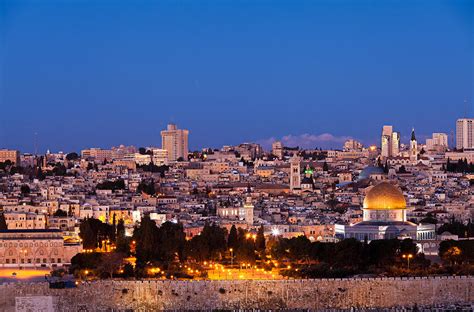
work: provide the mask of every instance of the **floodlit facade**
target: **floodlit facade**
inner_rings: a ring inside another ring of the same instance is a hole
[[[5,267],[51,267],[67,265],[71,263],[71,258],[82,250],[80,242],[65,242],[61,230],[9,230],[7,231],[0,231],[0,268]]]
[[[9,161],[18,165],[20,164],[20,152],[17,150],[0,149],[0,162],[4,162],[8,160]]]
[[[474,119],[462,118],[464,119],[458,119],[456,123],[456,149],[460,150],[461,149],[474,149],[474,130],[473,125]]]
[[[448,135],[445,133],[433,133],[431,138],[426,139],[426,146],[427,150],[438,150],[445,151],[448,147]]]
[[[340,224],[336,224],[335,228],[336,236],[342,239],[347,238],[354,238],[361,241],[368,240],[368,241],[380,239],[409,238],[416,240],[427,240],[436,238],[435,225],[431,224],[417,224],[407,221],[406,202],[404,195],[396,186],[388,182],[382,182],[372,187],[366,194],[363,204],[363,221],[358,223],[346,225]]]

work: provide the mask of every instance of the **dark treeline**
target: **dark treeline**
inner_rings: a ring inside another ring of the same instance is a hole
[[[82,221],[80,225],[80,231],[79,235],[82,240],[83,246],[86,249],[102,248],[102,241],[107,240],[111,241],[113,243],[115,242],[116,234],[116,227],[114,224],[110,224],[104,223],[97,219],[93,218],[87,218]]]
[[[153,195],[156,193],[155,184],[153,180],[149,181],[141,181],[137,188],[137,193],[142,193],[142,192],[148,195]]]
[[[146,172],[159,173],[160,173],[163,178],[165,174],[168,170],[169,172],[169,166],[165,165],[158,166],[152,163],[151,163],[147,165],[137,165],[137,169],[138,168]]]
[[[140,226],[135,228],[133,239],[136,243],[136,253],[137,263],[145,264],[151,261],[157,262],[190,261],[221,261],[228,257],[232,248],[232,257],[235,257],[235,261],[253,263],[264,254],[265,244],[265,239],[263,235],[263,228],[259,230],[257,234],[252,234],[240,228],[236,229],[234,225],[228,234],[226,229],[213,224],[206,224],[200,234],[195,236],[191,240],[186,240],[182,225],[170,222],[166,222],[159,227],[156,226],[156,223],[147,216],[142,219]]]
[[[113,190],[111,191],[117,190],[121,190],[125,189],[125,183],[123,179],[118,179],[114,181],[108,180],[103,182],[96,185],[96,189],[103,190]]]
[[[458,235],[460,238],[473,237],[474,237],[474,223],[472,223],[469,219],[469,221],[466,225],[458,221],[457,222],[454,218],[448,223],[444,224],[438,228],[437,232],[439,233],[437,234],[441,234],[444,232],[448,232],[452,234]]]
[[[85,249],[101,248],[102,240],[109,240],[117,245],[113,253],[118,254],[115,258],[111,256],[94,256],[90,254],[80,254],[73,258],[72,271],[87,268],[96,270],[101,276],[112,276],[113,263],[128,256],[136,256],[136,269],[121,266],[122,276],[133,276],[140,277],[149,276],[147,268],[160,267],[176,277],[193,278],[184,271],[185,264],[201,265],[206,261],[237,266],[243,263],[255,265],[269,270],[278,268],[281,275],[298,278],[346,277],[362,274],[397,276],[441,274],[462,274],[474,273],[473,265],[474,259],[474,240],[458,241],[446,241],[441,243],[439,253],[444,265],[432,264],[419,252],[415,243],[410,239],[373,240],[369,243],[351,239],[347,239],[336,242],[312,242],[304,236],[285,238],[272,236],[265,238],[262,226],[256,234],[234,226],[229,231],[214,224],[206,224],[200,234],[187,240],[181,223],[165,222],[159,227],[148,216],[144,216],[140,224],[135,229],[132,238],[126,238],[123,219],[108,225],[95,219],[85,219],[81,224],[80,233]],[[105,265],[104,261],[112,262]]]
[[[283,273],[290,276],[297,277],[308,277],[312,278],[333,277],[343,277],[358,274],[378,274],[389,271],[394,267],[403,267],[403,255],[407,256],[412,255],[412,268],[426,268],[431,263],[421,254],[417,254],[417,248],[411,239],[400,240],[396,239],[386,240],[374,240],[369,243],[365,243],[354,239],[346,239],[336,243],[322,242],[312,242],[304,236],[298,237],[289,239],[283,238],[278,240],[273,246],[271,250],[273,257],[280,260],[291,263],[299,264],[300,270],[289,270]]]
[[[450,162],[452,161],[448,158],[446,165],[444,168],[447,172],[468,173],[473,173],[474,171],[474,165],[473,163],[469,163],[468,164],[467,159],[460,159],[456,162]]]

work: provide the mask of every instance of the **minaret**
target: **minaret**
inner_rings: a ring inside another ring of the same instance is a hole
[[[414,128],[412,130],[410,144],[410,159],[412,162],[416,162],[417,160],[417,142],[416,140]]]
[[[301,172],[300,163],[300,158],[295,154],[290,160],[290,189],[291,191],[300,190],[301,186],[301,175],[300,170]]]

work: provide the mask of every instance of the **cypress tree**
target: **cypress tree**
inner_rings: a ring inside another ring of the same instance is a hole
[[[238,237],[237,230],[235,226],[236,225],[232,225],[230,232],[228,236],[227,244],[228,248],[233,248],[235,251],[238,246]]]
[[[0,230],[6,230],[8,229],[6,221],[3,213],[0,213]]]
[[[266,248],[265,244],[264,229],[262,224],[259,229],[257,233],[256,240],[256,249],[262,256],[265,251],[265,247]]]

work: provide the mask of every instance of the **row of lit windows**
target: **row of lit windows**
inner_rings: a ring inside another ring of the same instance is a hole
[[[38,264],[43,263],[47,263],[47,259],[45,258],[42,259],[38,258],[34,259],[30,258],[26,259],[20,259],[20,261],[18,263],[16,258],[12,258],[12,259],[7,258],[6,260],[5,258],[5,264],[18,264],[16,263],[26,264],[24,263],[32,264],[33,262]],[[62,259],[60,258],[51,258],[50,261],[50,263],[62,263]]]
[[[28,218],[21,217],[17,218],[11,217],[6,217],[5,219],[9,221],[13,221],[18,220],[22,221],[27,220],[36,220],[43,221],[43,218],[41,217],[37,218],[36,216],[32,217],[26,217]]]
[[[40,242],[39,245],[37,242],[33,243],[32,242],[30,243],[8,243],[10,244],[5,243],[4,242],[3,247],[34,247],[32,246],[36,247],[40,246],[41,247],[48,247],[48,243],[44,243]],[[58,242],[50,242],[49,245],[51,247],[55,246],[57,247],[62,246],[62,243]],[[1,243],[0,245],[1,247]]]

